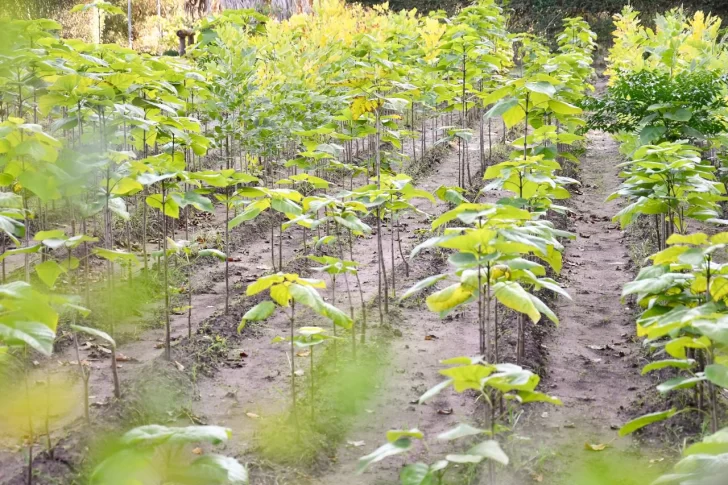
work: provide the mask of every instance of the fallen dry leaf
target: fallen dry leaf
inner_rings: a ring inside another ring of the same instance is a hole
[[[535,482],[539,482],[539,483],[543,481],[543,475],[539,474],[535,474],[531,476]]]
[[[303,350],[305,351],[298,352],[297,351],[296,356],[301,357],[307,357],[310,355],[311,351],[309,350]]]
[[[180,372],[183,371],[184,371],[185,367],[180,363],[178,361],[174,361],[174,363],[177,368]]]
[[[257,414],[250,412],[246,412],[246,416],[247,416],[252,419],[258,419],[260,416]]]
[[[453,409],[451,408],[447,409],[441,409],[437,411],[437,414],[444,415],[452,415],[453,413]]]
[[[586,444],[585,442],[585,449],[591,451],[601,451],[605,450],[608,446],[608,444],[592,444],[587,442]]]
[[[202,455],[203,451],[200,447],[197,447],[193,449],[192,452],[193,453],[197,455]]]
[[[347,441],[347,445],[354,447],[360,447],[365,445],[365,441]]]
[[[425,338],[426,341],[430,341],[433,340],[438,339],[438,337],[434,335],[430,334],[428,335],[426,335]]]

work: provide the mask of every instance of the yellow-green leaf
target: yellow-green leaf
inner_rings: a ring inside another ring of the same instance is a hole
[[[700,245],[704,244],[708,242],[708,238],[706,234],[702,233],[697,233],[684,235],[676,233],[673,233],[665,242],[670,245],[675,244],[679,244]]]
[[[427,297],[426,302],[429,310],[435,312],[442,312],[456,307],[469,299],[472,295],[472,291],[465,289],[461,284],[457,283],[447,287],[439,291],[434,293]]]
[[[494,285],[494,293],[496,297],[503,305],[516,311],[528,315],[534,323],[538,322],[542,316],[524,288],[519,283],[511,281],[506,282],[500,282]]]

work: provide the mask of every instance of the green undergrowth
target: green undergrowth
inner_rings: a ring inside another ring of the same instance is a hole
[[[324,348],[315,350],[314,379],[314,395],[311,394],[308,358],[298,358],[298,368],[304,369],[306,377],[297,381],[298,391],[298,432],[290,408],[279,414],[263,419],[258,429],[256,445],[261,458],[280,464],[304,466],[311,466],[321,458],[333,454],[357,420],[365,419],[367,405],[383,384],[384,372],[390,361],[390,350],[391,336],[388,321],[371,334],[371,338],[364,346],[357,342],[357,358],[353,358],[350,341],[345,338],[339,341],[336,350],[331,342]],[[390,308],[389,321],[395,321],[396,308]]]
[[[643,485],[651,483],[667,470],[671,461],[660,458],[651,459],[636,449],[631,448],[624,450],[613,448],[608,448],[601,452],[585,451],[582,446],[582,451],[577,457],[570,453],[564,453],[563,463],[569,464],[566,469],[548,478],[544,477],[544,483],[570,483],[582,485]]]

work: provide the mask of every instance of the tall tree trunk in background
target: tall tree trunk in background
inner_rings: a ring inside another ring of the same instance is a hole
[[[133,44],[132,21],[132,0],[128,0],[127,4],[128,26],[128,38],[129,48],[131,49],[133,48]]]
[[[211,8],[212,0],[205,0],[205,11],[206,15],[209,15],[211,12]]]
[[[158,37],[158,50],[161,54],[161,47],[163,39],[162,19],[161,12],[161,0],[157,0],[156,4],[157,8],[157,17]]]

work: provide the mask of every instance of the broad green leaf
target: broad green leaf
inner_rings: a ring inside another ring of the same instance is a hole
[[[10,256],[17,254],[30,254],[39,252],[43,246],[42,244],[36,244],[36,245],[24,247],[8,250],[0,255],[0,261]]]
[[[51,356],[53,349],[53,345],[55,338],[55,333],[54,329],[42,323],[29,321],[19,321],[16,317],[10,321],[6,321],[6,319],[0,318],[0,341],[9,346],[27,345],[46,356]]]
[[[357,473],[360,474],[368,468],[372,464],[380,461],[388,457],[403,453],[411,449],[412,445],[412,441],[408,438],[403,438],[393,443],[387,443],[383,445],[370,454],[360,458],[358,461],[357,469]]]
[[[484,116],[485,119],[494,118],[501,116],[505,113],[519,104],[518,99],[514,98],[506,98],[497,102]]]
[[[676,121],[687,122],[692,118],[692,112],[685,108],[677,108],[679,109],[664,112],[663,115],[664,118]]]
[[[656,388],[660,393],[665,393],[681,389],[691,388],[701,381],[705,380],[705,378],[701,376],[702,377],[676,377],[658,385]]]
[[[146,197],[146,202],[150,207],[163,211],[164,215],[177,219],[179,218],[179,206],[173,197],[168,196],[164,197],[160,194],[154,194]]]
[[[158,425],[147,425],[132,429],[121,437],[121,441],[124,445],[147,446],[159,445],[164,443],[183,444],[206,442],[217,444],[227,441],[231,435],[231,430],[227,428],[216,426],[199,426],[177,427],[169,427]]]
[[[102,258],[109,260],[113,262],[118,261],[123,261],[135,263],[139,263],[138,259],[136,255],[132,253],[119,250],[108,250],[110,249],[96,247],[92,250],[94,254]]]
[[[59,276],[67,271],[54,260],[50,259],[42,263],[36,265],[35,269],[42,282],[49,288],[53,288]]]
[[[449,441],[463,437],[475,435],[484,433],[487,431],[482,429],[474,427],[466,423],[459,423],[457,426],[449,430],[439,434],[437,438],[441,440],[445,440]]]
[[[456,392],[460,393],[467,389],[480,390],[482,387],[482,380],[486,378],[492,374],[494,368],[476,364],[472,364],[440,370],[440,374],[452,379],[453,386]]]
[[[557,89],[553,85],[548,82],[544,81],[539,81],[535,82],[526,82],[525,87],[530,91],[546,95],[546,96],[551,97],[555,95]]]
[[[242,331],[248,321],[260,321],[269,318],[275,310],[276,306],[273,302],[266,300],[256,305],[247,311],[242,318],[241,322],[238,327],[238,334]]]
[[[502,118],[507,128],[511,128],[517,124],[521,121],[525,119],[526,113],[522,107],[518,104],[517,104],[504,113],[503,112]]]
[[[415,428],[416,429],[404,430],[389,430],[386,435],[387,439],[391,444],[397,441],[402,438],[410,438],[423,439],[424,435],[421,431]]]
[[[457,283],[432,294],[427,297],[426,302],[429,310],[435,312],[443,312],[454,308],[468,300],[473,295],[472,291],[465,289],[461,284]]]
[[[641,372],[643,376],[644,375],[650,372],[668,367],[680,369],[689,369],[695,364],[695,360],[691,359],[666,359],[653,362],[644,366]]]
[[[494,295],[503,305],[516,311],[528,315],[535,324],[540,320],[541,315],[528,294],[519,283],[510,281],[505,282],[498,282],[493,287]]]
[[[422,404],[438,394],[443,390],[448,387],[453,383],[453,379],[449,379],[438,384],[434,386],[427,391],[419,398],[418,403]]]
[[[703,233],[696,233],[684,235],[678,233],[674,233],[665,241],[669,245],[678,244],[701,245],[708,243],[708,236]]]
[[[198,483],[205,483],[212,484],[221,483],[225,485],[249,485],[247,469],[234,458],[215,454],[205,454],[192,462],[189,470],[184,470],[186,474],[198,481]]]
[[[72,324],[70,326],[74,331],[80,332],[99,338],[109,344],[114,348],[116,348],[116,343],[114,339],[107,333],[103,331],[89,327]]]
[[[49,239],[66,239],[65,231],[61,230],[49,230],[45,231],[39,231],[34,235],[33,240],[38,241],[43,241]]]
[[[288,285],[284,284],[273,285],[270,289],[270,295],[273,300],[279,305],[283,307],[287,307],[290,305],[291,295],[288,289]]]
[[[275,210],[285,214],[302,215],[302,209],[299,205],[292,201],[288,199],[284,198],[273,198],[271,201],[271,207]]]
[[[405,465],[400,474],[400,485],[433,485],[432,477],[429,466],[424,463],[415,463],[411,464]]]
[[[201,257],[214,257],[220,260],[224,261],[228,258],[227,257],[224,252],[214,249],[203,249],[198,252],[198,256]]]
[[[246,289],[246,296],[252,296],[271,287],[272,285],[281,283],[285,280],[285,276],[281,273],[270,275],[262,277],[257,280],[249,285]]]
[[[720,455],[728,453],[728,428],[723,428],[715,433],[705,437],[702,441],[691,445],[683,452],[684,456],[697,455]]]
[[[677,410],[674,408],[666,411],[652,413],[644,415],[628,422],[620,428],[619,433],[620,436],[626,436],[650,424],[668,419],[677,414]]]
[[[439,281],[447,277],[447,274],[441,274],[428,277],[418,282],[410,288],[400,297],[400,301],[401,301],[424,289],[429,287],[435,284]]]
[[[723,388],[728,389],[728,367],[720,364],[711,364],[706,366],[704,370],[704,374],[707,379],[714,384]]]
[[[559,114],[568,115],[572,115],[579,114],[582,112],[581,108],[559,100],[551,99],[548,103],[549,108],[555,113]]]
[[[228,229],[232,229],[244,222],[255,219],[262,211],[260,208],[252,207],[247,209],[229,221],[228,225]]]
[[[558,397],[552,396],[536,391],[532,391],[520,390],[522,391],[517,391],[518,401],[523,404],[534,402],[543,402],[558,406],[563,405],[562,401]]]
[[[486,440],[476,445],[468,450],[467,454],[481,456],[505,465],[509,464],[509,458],[503,451],[497,441],[493,440]]]

